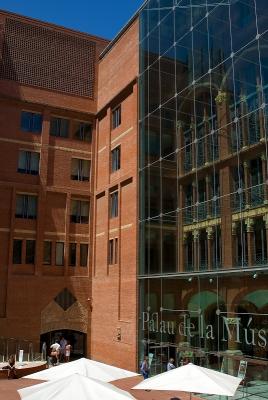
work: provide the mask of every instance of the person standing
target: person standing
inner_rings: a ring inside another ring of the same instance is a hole
[[[146,379],[149,377],[149,369],[150,371],[149,365],[148,358],[149,357],[145,356],[143,362],[141,364],[140,370],[145,380]]]
[[[70,361],[71,345],[69,340],[68,340],[66,345],[65,348],[65,362],[69,362]]]
[[[167,371],[168,371],[172,370],[176,368],[174,364],[174,359],[172,358],[170,358],[168,363],[167,364]]]
[[[57,340],[56,342],[51,345],[50,347],[51,351],[50,356],[56,359],[56,365],[60,364],[59,363],[60,349],[61,347]],[[55,364],[54,362],[53,364]]]
[[[60,341],[60,361],[64,361],[65,359],[65,349],[67,344],[67,340],[63,337],[65,336],[61,336]]]

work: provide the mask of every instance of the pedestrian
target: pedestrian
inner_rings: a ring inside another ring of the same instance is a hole
[[[170,358],[168,363],[167,364],[167,371],[168,371],[172,370],[176,368],[174,364],[174,359],[172,358]]]
[[[145,380],[146,379],[149,377],[149,373],[150,367],[149,368],[148,356],[145,356],[143,362],[142,362],[140,367],[140,371],[142,374]]]
[[[50,356],[54,358],[54,361],[56,358],[56,362],[57,363],[53,362],[54,366],[55,364],[57,365],[59,364],[60,348],[61,347],[59,343],[59,341],[55,341],[55,343],[53,343],[50,347],[51,351]]]
[[[5,369],[8,370],[8,379],[17,379],[17,376],[15,366],[15,356],[11,354],[8,360],[8,365],[5,366],[1,369]]]
[[[65,348],[65,362],[69,362],[70,360],[70,355],[72,346],[71,345],[69,340],[68,340],[66,345]]]
[[[65,336],[61,336],[60,341],[60,361],[64,361],[65,359],[65,349],[67,344],[67,340],[63,337]]]

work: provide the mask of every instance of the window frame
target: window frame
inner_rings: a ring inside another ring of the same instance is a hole
[[[92,142],[92,138],[93,126],[91,122],[82,121],[78,120],[73,120],[73,125],[78,124],[79,132],[79,134],[77,134],[77,131],[74,126],[72,130],[72,138],[80,141],[90,143]],[[85,134],[85,127],[88,126],[89,128],[88,138],[87,139],[87,134]],[[81,134],[81,128],[83,125],[83,131]]]
[[[23,239],[15,238],[13,238],[12,251],[12,264],[15,265],[19,265],[23,264],[22,260],[23,248]],[[14,252],[15,246],[14,247],[15,242],[20,242],[20,251],[19,249],[20,253],[19,256],[20,262],[14,262],[15,260],[15,256]]]
[[[111,171],[112,173],[117,171],[121,169],[121,145],[119,145],[117,146],[111,150]]]
[[[24,132],[28,132],[36,134],[41,134],[43,125],[43,116],[41,112],[36,112],[25,110],[21,110],[20,123],[20,130]],[[28,127],[26,127],[25,120],[26,117],[28,121]],[[34,120],[38,117],[40,121],[36,120],[38,121]],[[35,125],[36,123],[37,127],[36,129]]]
[[[52,265],[52,241],[50,240],[44,240],[43,245],[43,265]],[[45,249],[46,251],[45,247],[48,243],[49,245],[49,261],[46,261],[45,258]]]
[[[88,182],[90,181],[91,165],[91,160],[89,159],[83,159],[75,157],[72,157],[71,162],[71,180],[82,182]],[[76,175],[72,174],[73,170],[73,164],[74,162],[78,162],[77,174]],[[88,163],[88,171],[88,176],[84,176],[83,172],[85,169],[87,170],[83,165],[84,162]]]
[[[61,241],[56,241],[55,246],[55,265],[58,266],[64,266],[65,262],[65,242]],[[61,245],[62,249],[62,254],[60,254],[62,258],[62,263],[58,263],[57,261],[58,259],[57,254],[57,250],[59,245]]]
[[[32,194],[20,193],[16,193],[16,203],[15,218],[24,219],[29,219],[33,220],[37,219],[38,209],[38,195]],[[30,214],[29,209],[30,206],[29,202],[29,198],[35,198],[35,202],[33,211],[34,211],[32,215]],[[19,207],[18,203],[18,199],[19,197],[23,197],[22,202],[22,213],[18,213],[18,207]]]
[[[75,199],[71,199],[70,216],[70,223],[87,224],[89,224],[90,206],[90,201],[88,200]],[[87,203],[88,205],[88,214],[87,216],[83,216],[82,213],[82,203]],[[75,215],[76,214],[72,214],[73,204],[75,202],[79,202],[78,210],[79,212]]]
[[[69,249],[68,266],[71,267],[76,267],[77,265],[77,243],[75,242],[69,242]],[[70,253],[73,251],[74,248],[74,259],[74,263],[71,262],[73,255],[73,254]]]
[[[110,210],[109,214],[111,219],[113,218],[117,218],[119,215],[119,191],[117,190],[110,193]],[[115,200],[116,198],[116,202]]]
[[[80,243],[80,248],[79,261],[79,265],[82,267],[86,267],[88,266],[89,252],[89,247],[88,243]],[[85,245],[87,249],[86,252],[86,262],[84,263],[82,263],[82,250],[81,252],[82,247],[84,247]]]
[[[112,110],[111,116],[112,120],[112,130],[113,130],[120,126],[122,121],[122,109],[121,104],[119,104],[113,109]]]
[[[34,239],[26,239],[25,242],[25,264],[28,265],[33,265],[35,264],[36,254],[36,240]],[[33,245],[33,248],[28,248],[28,245],[31,245],[29,244]],[[30,251],[33,250],[32,254],[28,254],[28,251]]]
[[[70,132],[70,119],[64,117],[52,115],[50,119],[50,123],[49,134],[50,136],[55,137],[66,139],[69,138]],[[62,121],[65,121],[67,129],[66,135],[63,135],[62,132],[63,132]],[[57,126],[56,132],[53,131],[54,126],[53,125],[54,123],[58,125]]]
[[[18,155],[18,161],[17,172],[23,174],[33,175],[36,176],[40,174],[40,152],[36,151],[35,151],[20,149]],[[33,169],[32,163],[33,165],[32,155],[34,154],[38,154],[38,168],[37,170]],[[20,162],[21,162],[20,158],[22,155],[22,153],[26,153],[25,159],[26,163],[25,168],[20,168]]]

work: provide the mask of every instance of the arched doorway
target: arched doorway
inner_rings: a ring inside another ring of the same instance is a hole
[[[56,330],[44,333],[40,336],[40,340],[41,346],[46,343],[47,352],[51,344],[63,337],[70,342],[72,348],[71,357],[71,361],[86,356],[87,352],[86,345],[87,342],[85,333],[68,329],[64,329],[60,330]]]

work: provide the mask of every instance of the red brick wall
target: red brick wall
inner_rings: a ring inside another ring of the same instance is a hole
[[[138,92],[136,79],[138,75],[138,24],[136,20],[100,62],[99,71],[99,98],[98,102],[99,112],[97,124],[95,179],[94,230],[94,245],[92,291],[91,336],[91,355],[95,359],[113,364],[123,368],[136,370],[137,330],[136,316],[137,302],[136,280],[137,266],[137,222],[138,218],[137,201],[138,192],[137,157],[138,151],[137,144],[138,140],[137,117]],[[119,216],[115,218],[109,218],[109,202],[110,192],[115,189],[119,191]],[[118,264],[108,265],[108,240],[118,238]],[[110,169],[111,159],[111,150],[120,144],[121,147],[121,170],[111,173]],[[114,130],[111,126],[111,117],[113,108],[121,104],[121,124]]]

